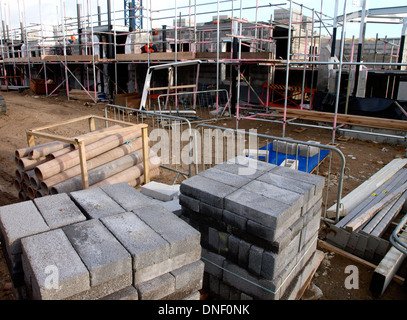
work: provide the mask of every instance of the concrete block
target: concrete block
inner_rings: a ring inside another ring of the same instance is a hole
[[[222,170],[218,169],[215,167],[206,170],[200,173],[199,174],[199,175],[207,178],[213,180],[226,184],[233,187],[239,188],[250,182],[252,180],[245,176],[232,173]]]
[[[101,218],[102,222],[127,250],[131,254],[133,262],[133,269],[136,271],[168,259],[170,251],[170,244],[165,240],[155,231],[133,213],[128,212],[126,213]]]
[[[312,157],[318,154],[320,149],[320,148],[317,147],[300,144],[299,145],[299,155],[303,157]],[[318,143],[319,145],[319,142],[310,140],[306,142]]]
[[[200,201],[191,197],[187,196],[183,194],[180,194],[179,197],[179,202],[181,206],[186,208],[194,212],[199,212],[200,205]]]
[[[241,188],[250,191],[254,193],[260,194],[264,196],[284,203],[290,206],[294,210],[299,210],[304,203],[304,196],[298,193],[293,192],[261,181],[255,180]]]
[[[266,162],[260,161],[246,157],[242,156],[238,156],[231,159],[226,162],[217,165],[212,168],[235,174],[247,178],[251,180],[256,178],[264,173],[269,171],[275,167],[275,165]]]
[[[227,256],[229,260],[235,261],[237,264],[238,262],[239,249],[240,239],[233,235],[230,235],[228,239],[228,252]]]
[[[223,210],[221,209],[205,203],[204,202],[200,202],[199,207],[199,213],[212,218],[216,220],[222,220]]]
[[[170,252],[169,257],[173,257],[185,252],[189,252],[195,248],[200,246],[200,233],[181,219],[161,206],[153,205],[152,206],[141,208],[133,211],[136,215],[168,242],[170,246]]]
[[[177,197],[172,200],[164,202],[160,201],[158,204],[162,206],[168,210],[169,211],[178,216],[181,214],[181,206],[179,202],[179,198]]]
[[[163,275],[145,282],[141,283],[136,286],[140,300],[159,300],[169,295],[175,291],[175,277],[169,273]]]
[[[245,231],[246,229],[247,221],[248,219],[227,210],[223,210],[223,214],[222,218],[225,223],[240,230],[241,231]]]
[[[253,273],[260,276],[261,272],[262,260],[264,249],[254,245],[251,245],[249,253],[248,270]]]
[[[150,266],[140,269],[136,270],[133,275],[133,285],[136,285],[145,281],[147,281],[162,275],[176,269],[181,267],[192,263],[197,261],[201,259],[201,249],[202,248],[198,247],[189,252],[186,252],[174,257],[168,259]]]
[[[174,185],[170,185],[153,181],[149,182],[149,183],[142,185],[141,189],[141,193],[147,196],[149,196],[161,201],[170,201],[177,197],[178,198],[180,185],[178,184]]]
[[[132,282],[132,273],[127,273],[129,274],[124,274],[117,277],[106,282],[101,283],[95,286],[91,286],[90,289],[84,291],[67,298],[67,300],[97,300],[102,298],[113,293],[121,290],[129,286]]]
[[[297,152],[298,144],[294,143],[291,143],[283,141],[274,140],[273,143],[273,151],[276,152],[285,154],[290,155],[295,155]]]
[[[189,196],[216,207],[223,209],[224,207],[224,198],[228,195],[232,193],[238,189],[236,188],[217,181],[206,178],[202,176],[197,175],[183,181],[180,188],[180,192],[185,195]]]
[[[271,173],[279,175],[299,181],[314,185],[315,186],[314,195],[315,195],[322,191],[323,188],[325,184],[325,178],[323,177],[308,173],[307,173],[300,171],[296,171],[285,168],[283,167],[277,166],[271,170],[270,171]]]
[[[118,204],[128,212],[141,207],[148,206],[150,203],[149,198],[128,184],[128,183],[123,182],[121,183],[113,184],[100,187],[104,192]]]
[[[24,258],[32,271],[31,278],[34,299],[49,300],[57,300],[64,299],[89,289],[90,285],[89,273],[86,267],[64,233],[61,229],[55,229],[50,231],[24,238],[21,242]]]
[[[50,195],[46,197],[36,198],[33,200],[38,209],[49,227],[53,229],[86,220],[86,218],[80,210],[70,198],[67,194],[63,193],[62,194]]]
[[[32,201],[25,201],[23,202],[7,205],[0,207],[0,228],[9,256],[19,254],[21,253],[21,239],[25,237],[44,232],[49,230],[49,228],[38,210]]]
[[[222,277],[223,272],[222,267],[223,263],[226,258],[223,256],[210,251],[204,248],[202,248],[202,260],[205,264],[204,271],[216,277],[221,279]]]
[[[115,292],[100,299],[103,300],[138,300],[138,293],[134,286],[129,286],[125,288]]]
[[[126,274],[130,274],[130,282],[125,285],[131,285],[132,265],[131,256],[127,251],[120,243],[106,228],[99,220],[95,219],[90,220],[64,227],[63,230],[83,262],[89,271],[90,275],[90,280],[91,286],[96,286],[100,284],[117,278]]]
[[[195,262],[182,267],[172,271],[170,273],[174,276],[175,280],[175,290],[178,290],[188,286],[189,283],[197,280],[202,282],[205,264],[200,260],[199,260]]]
[[[306,182],[291,178],[285,175],[281,175],[271,172],[267,172],[258,177],[257,176],[257,180],[264,182],[270,185],[272,185],[284,190],[288,190],[299,194],[304,196],[304,201],[308,201],[315,193],[315,185],[311,183]]]
[[[240,240],[239,245],[238,262],[239,266],[246,268],[247,268],[249,261],[249,255],[251,244],[243,240]]]
[[[100,188],[91,188],[88,189],[77,191],[70,193],[70,196],[76,204],[84,213],[87,217],[91,219],[96,218],[100,218],[121,213],[126,211]]]
[[[271,280],[278,276],[289,263],[293,259],[295,258],[299,251],[300,238],[300,234],[297,234],[287,247],[286,246],[278,255],[270,251],[264,251],[262,257],[261,276],[267,279]]]
[[[219,295],[220,291],[220,279],[212,275],[209,275],[209,292],[215,295]]]
[[[219,231],[216,229],[209,227],[208,232],[208,240],[210,248],[215,252],[216,252],[222,255],[226,255],[228,251],[228,237],[231,236],[227,233]]]
[[[230,299],[230,286],[226,285],[224,282],[220,281],[219,284],[219,295],[221,299],[228,300]]]
[[[240,189],[225,198],[225,209],[229,211],[233,212],[246,218],[270,228],[275,229],[275,237],[277,237],[297,219],[301,213],[296,206],[291,206],[280,201],[252,192],[242,189]]]
[[[303,228],[304,222],[304,217],[301,217],[295,221],[281,236],[271,243],[271,251],[277,254],[279,254],[294,238],[297,234],[301,233]]]
[[[279,165],[282,167],[288,168],[294,170],[298,170],[299,162],[299,160],[287,159],[286,159]]]
[[[282,234],[283,233],[276,234],[276,229],[267,227],[262,224],[255,222],[251,220],[248,220],[247,223],[247,229],[246,227],[247,232],[251,235],[253,235],[270,243],[271,243],[277,240]]]

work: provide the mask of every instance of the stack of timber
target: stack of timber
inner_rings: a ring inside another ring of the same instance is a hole
[[[327,241],[344,250],[369,261],[376,262],[381,260],[387,253],[391,245],[389,241],[385,238],[385,234],[389,227],[400,212],[405,211],[404,205],[407,198],[407,168],[403,168],[407,163],[407,159],[395,159],[368,180],[353,191],[343,199],[343,212],[347,214],[335,224],[330,226],[330,229],[327,235]]]
[[[82,170],[80,163],[80,155],[77,146],[57,141],[15,150],[15,159],[17,166],[14,184],[22,201],[41,197],[50,194],[67,193],[83,189]],[[96,135],[102,132],[107,132],[121,127],[117,125],[87,133],[87,142],[85,146],[86,162],[89,188],[122,182],[126,182],[133,187],[140,185],[144,182],[144,173],[141,129],[137,128],[123,133],[114,133],[92,138],[92,134]],[[150,177],[153,178],[159,174],[160,158],[150,150],[149,158],[150,166]]]

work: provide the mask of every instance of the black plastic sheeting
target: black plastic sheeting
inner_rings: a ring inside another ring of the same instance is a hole
[[[380,98],[359,98],[351,96],[349,97],[348,110],[348,114],[382,118],[402,120],[407,120],[407,118],[399,107],[395,104],[395,100]],[[314,97],[312,110],[318,111],[329,112],[335,113],[335,104],[336,94],[321,92],[317,92]],[[341,94],[339,98],[338,113],[345,114],[346,99],[346,95]],[[404,110],[407,110],[407,101],[397,101],[402,106]]]

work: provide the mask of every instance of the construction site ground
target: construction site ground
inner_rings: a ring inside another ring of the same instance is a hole
[[[0,206],[19,202],[17,191],[14,187],[14,181],[16,166],[14,159],[15,150],[27,146],[26,130],[36,128],[87,115],[104,115],[104,103],[95,104],[78,100],[68,100],[65,95],[48,97],[34,95],[32,91],[27,90],[21,93],[16,91],[1,92],[5,100],[7,112],[0,115]],[[343,256],[320,248],[325,253],[325,257],[318,269],[312,281],[322,292],[321,300],[369,300],[373,299],[396,300],[402,300],[407,299],[407,291],[399,284],[393,281],[389,286],[383,296],[375,299],[368,290],[374,269]],[[346,158],[346,172],[344,180],[343,195],[347,194],[371,176],[396,157],[405,157],[405,148],[401,146],[356,140],[352,139],[348,141],[335,140],[337,147],[342,151]],[[286,137],[304,141],[313,140],[328,145],[332,139],[332,134],[330,130],[315,128],[307,128],[303,131],[294,126],[288,126],[286,130]],[[275,136],[281,136],[282,129],[280,124],[268,122],[248,120],[239,121],[239,129],[247,129],[256,128],[259,133]],[[0,252],[0,300],[14,300],[11,288],[11,279],[1,249]],[[349,265],[357,265],[359,273],[359,289],[345,289],[345,281],[349,274],[345,273],[345,268]],[[154,179],[161,182],[172,183],[175,174],[166,170],[161,170],[160,176]],[[236,128],[235,119],[220,119],[213,124],[218,126]],[[339,170],[339,160],[333,157],[330,180],[335,184],[336,174]],[[81,133],[82,127],[75,128],[76,124],[72,124],[67,132],[72,136]],[[333,187],[328,199],[328,206],[332,205],[336,198],[337,188]],[[328,160],[320,166],[320,174],[328,175]],[[321,227],[320,238],[323,239],[326,229],[322,222]],[[313,296],[309,289],[305,294],[304,298]]]

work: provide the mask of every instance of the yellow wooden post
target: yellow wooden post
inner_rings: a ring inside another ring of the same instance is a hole
[[[35,139],[34,135],[30,134],[27,131],[27,138],[28,146],[30,147],[35,146]]]
[[[142,146],[143,151],[143,155],[144,173],[144,182],[145,184],[150,182],[150,170],[149,155],[149,151],[148,144],[149,146],[148,139],[148,126],[146,126],[142,128],[142,142],[143,148]]]
[[[82,183],[83,189],[88,189],[89,187],[88,177],[88,173],[86,159],[85,145],[84,141],[80,141],[79,143],[78,141],[79,146],[79,150],[80,162],[82,178]]]

